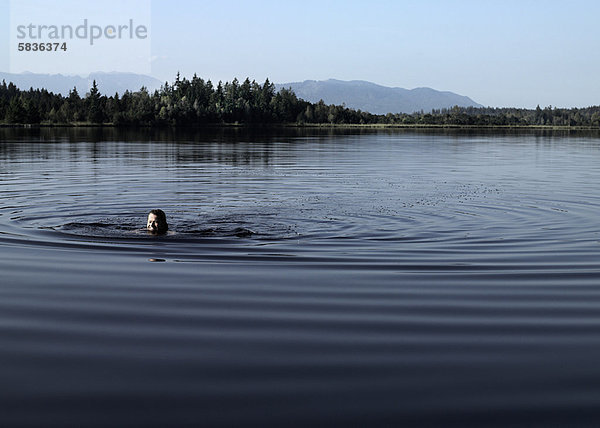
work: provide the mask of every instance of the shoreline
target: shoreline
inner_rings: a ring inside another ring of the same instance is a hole
[[[342,124],[320,123],[306,123],[302,124],[290,123],[268,124],[223,123],[188,125],[129,125],[125,126],[108,123],[99,124],[81,123],[49,124],[45,123],[37,124],[8,124],[0,123],[0,128],[20,128],[24,129],[47,128],[100,128],[123,129],[196,129],[207,128],[211,129],[226,128],[244,128],[253,129],[260,128],[275,129],[279,128],[312,129],[433,129],[478,130],[532,130],[583,131],[600,131],[600,127],[588,126],[566,126],[544,125],[464,125],[442,124]]]

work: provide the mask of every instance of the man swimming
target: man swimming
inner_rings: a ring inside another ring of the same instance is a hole
[[[162,234],[166,233],[168,229],[168,225],[165,213],[159,209],[154,209],[149,212],[147,220],[147,230],[154,234]]]

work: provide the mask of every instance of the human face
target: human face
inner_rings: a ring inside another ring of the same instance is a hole
[[[164,227],[165,226],[160,223],[159,217],[152,213],[151,212],[148,216],[147,223],[147,227],[148,231],[155,233],[156,233]]]

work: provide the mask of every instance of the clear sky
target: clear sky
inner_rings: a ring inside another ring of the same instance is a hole
[[[177,71],[186,77],[196,73],[201,77],[215,81],[249,77],[261,82],[266,78],[278,83],[316,79],[365,80],[388,86],[412,88],[425,86],[466,95],[483,105],[527,107],[543,106],[578,107],[600,104],[600,56],[598,50],[600,39],[600,2],[591,0],[558,1],[498,0],[423,0],[419,1],[385,0],[251,1],[231,0],[225,1],[151,0],[151,74],[159,79],[172,81]],[[6,13],[0,13],[0,53],[9,49]],[[8,71],[8,55],[0,56],[0,71]],[[8,7],[8,0],[0,0],[0,12]],[[61,0],[53,0],[60,7]]]

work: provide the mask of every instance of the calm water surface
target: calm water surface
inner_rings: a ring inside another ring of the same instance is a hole
[[[597,134],[526,133],[261,131],[219,130],[208,132],[0,129],[0,425],[5,426],[536,426],[599,426],[600,412],[600,139]],[[150,236],[144,230],[146,212],[157,207],[166,211],[172,228],[167,236]]]

